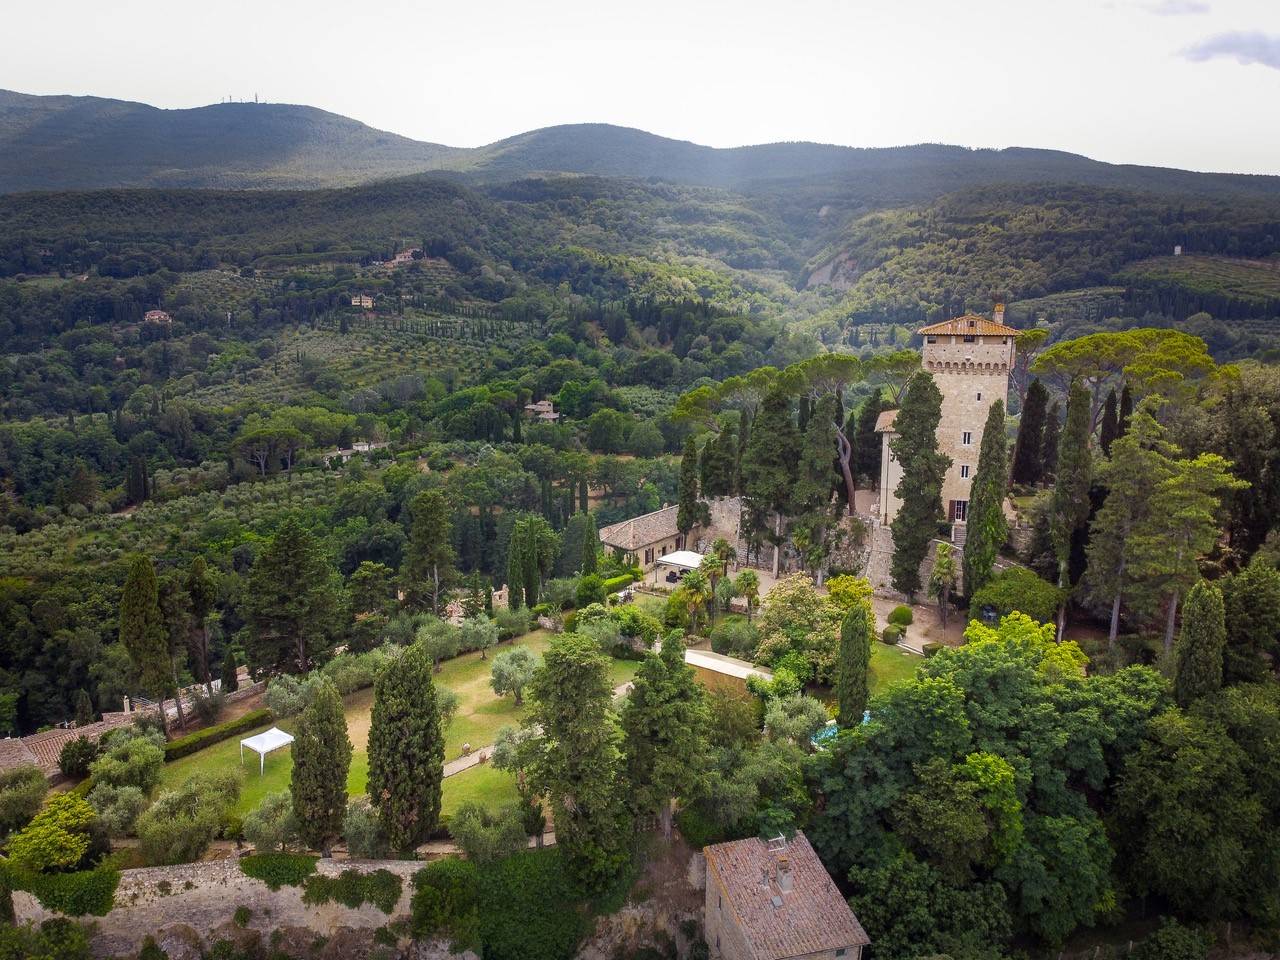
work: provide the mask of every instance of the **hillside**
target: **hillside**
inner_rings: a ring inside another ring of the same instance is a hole
[[[882,148],[859,148],[802,142],[778,143],[719,149],[607,124],[576,124],[533,130],[479,148],[458,148],[417,141],[373,129],[357,121],[303,105],[233,103],[166,111],[142,104],[92,97],[41,97],[0,90],[0,192],[121,187],[166,187],[311,189],[356,184],[418,172],[451,170],[477,180],[495,182],[551,173],[654,179],[684,184],[728,188],[754,194],[777,206],[777,213],[813,229],[840,214],[928,201],[955,190],[1000,183],[1066,182],[1116,188],[1211,195],[1280,195],[1280,177],[1209,174],[1160,168],[1108,164],[1060,151],[1019,148],[981,150],[935,144]]]

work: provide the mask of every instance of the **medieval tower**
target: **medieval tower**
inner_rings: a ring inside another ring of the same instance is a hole
[[[991,406],[997,399],[1007,403],[1008,386],[1018,330],[1003,324],[1003,305],[997,305],[992,319],[972,314],[921,328],[918,332],[923,338],[922,369],[932,374],[942,395],[941,414],[937,437],[939,450],[951,459],[942,487],[942,510],[949,521],[962,524],[967,518],[969,493],[981,446],[983,429]],[[889,449],[895,411],[885,411],[876,426],[882,437],[882,453],[879,518],[882,523],[891,522],[901,505],[895,493],[902,471]]]

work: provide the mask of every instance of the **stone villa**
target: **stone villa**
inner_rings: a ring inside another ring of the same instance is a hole
[[[932,374],[942,395],[941,419],[938,428],[938,448],[953,461],[943,481],[942,500],[948,521],[959,525],[966,521],[970,487],[977,464],[985,422],[991,405],[998,399],[1007,403],[1009,378],[1015,351],[1015,339],[1020,331],[1003,323],[1004,305],[997,305],[992,319],[971,314],[921,328],[918,332],[923,336],[922,368]],[[896,409],[881,413],[875,428],[882,438],[882,458],[880,476],[880,500],[877,518],[883,525],[892,521],[901,505],[895,493],[903,472],[889,448],[889,441],[896,436],[894,424]]]
[[[870,940],[803,833],[797,832],[790,842],[781,837],[767,842],[755,837],[704,847],[706,866],[704,933],[713,960],[859,960]]]

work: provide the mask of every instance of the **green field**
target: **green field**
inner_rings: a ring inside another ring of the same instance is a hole
[[[923,661],[921,657],[905,652],[897,647],[873,641],[870,669],[870,686],[872,694],[882,693],[891,683],[912,678]]]
[[[489,687],[490,659],[482,659],[478,653],[469,653],[445,662],[434,681],[458,694],[461,703],[445,737],[445,762],[460,758],[464,742],[476,749],[492,744],[500,727],[520,723],[528,706],[517,708],[511,697],[498,698]],[[268,728],[264,726],[165,765],[161,787],[174,787],[200,772],[219,772],[231,768],[242,768],[244,774],[241,796],[234,811],[241,816],[256,806],[267,794],[288,789],[293,761],[288,750],[266,756],[264,774],[251,770],[259,764],[257,755],[247,751],[241,762],[239,740]],[[512,778],[483,764],[444,779],[443,802],[446,812],[469,799],[479,799],[497,807],[515,798]],[[353,796],[365,793],[368,769],[367,743],[373,697],[370,687],[345,698],[348,735],[354,747],[347,783],[348,793]],[[632,679],[638,666],[635,661],[610,660],[608,671],[611,683],[616,687]],[[498,649],[522,645],[540,654],[549,646],[551,636],[545,631],[536,631]],[[293,732],[294,719],[279,722],[280,729]]]
[[[1175,283],[1194,293],[1219,295],[1247,302],[1262,304],[1280,298],[1280,258],[1275,257],[1265,260],[1252,260],[1188,254],[1147,259],[1130,265],[1116,277],[1123,281],[1161,281]]]

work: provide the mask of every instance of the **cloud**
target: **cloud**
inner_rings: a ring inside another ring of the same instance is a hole
[[[1160,0],[1160,2],[1146,4],[1145,9],[1149,12],[1159,16],[1177,16],[1206,14],[1210,12],[1210,4],[1201,0]]]
[[[1180,51],[1183,57],[1194,62],[1202,62],[1218,58],[1231,58],[1243,65],[1258,64],[1280,70],[1280,35],[1271,35],[1256,31],[1234,31],[1214,35]]]

